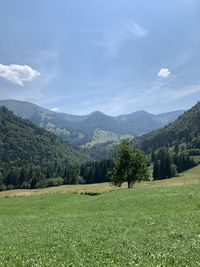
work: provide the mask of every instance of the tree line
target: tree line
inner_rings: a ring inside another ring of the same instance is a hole
[[[187,170],[197,165],[191,157],[187,151],[184,151],[179,153],[179,151],[175,145],[174,151],[170,153],[168,149],[163,147],[152,153],[153,171],[153,177],[155,180],[169,178],[174,177],[179,173]]]
[[[22,188],[23,189],[31,189],[47,187],[52,186],[57,186],[65,184],[83,184],[107,182],[110,181],[108,171],[111,169],[113,162],[112,160],[104,160],[100,161],[88,162],[80,166],[76,165],[72,165],[66,164],[66,166],[58,165],[56,161],[51,166],[45,167],[35,166],[31,164],[20,167],[12,167],[9,169],[4,168],[0,168],[0,191],[8,189]]]

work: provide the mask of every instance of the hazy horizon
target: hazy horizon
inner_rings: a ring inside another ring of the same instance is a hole
[[[96,113],[98,112],[111,117],[116,117],[121,116],[128,115],[139,112],[145,112],[154,115],[159,115],[167,113],[171,113],[181,111],[186,111],[185,109],[173,110],[165,112],[157,113],[152,113],[147,110],[138,110],[128,113],[123,113],[116,115],[110,115],[100,110],[94,110],[89,113],[83,114],[78,114],[69,113],[64,111],[64,112],[58,110],[50,109],[44,107],[39,105],[36,103],[22,100],[10,99],[0,99],[0,103],[2,101],[18,101],[35,105],[39,107],[39,108],[43,108],[53,112],[67,114],[67,115],[78,116],[85,116],[93,114],[91,113]]]

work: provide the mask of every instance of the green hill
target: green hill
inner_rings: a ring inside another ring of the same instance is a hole
[[[143,150],[149,153],[161,147],[171,147],[177,145],[181,145],[185,146],[185,149],[200,149],[200,101],[196,105],[182,115],[175,121],[163,128],[142,136],[142,137],[137,140]]]
[[[26,180],[31,174],[30,173],[34,171],[38,179],[53,176],[61,175],[64,168],[68,166],[80,164],[91,159],[89,155],[65,142],[42,128],[36,126],[29,121],[18,117],[4,107],[0,107],[0,179],[0,183],[2,183],[2,175],[4,180],[6,179],[5,184],[13,184],[17,186]]]

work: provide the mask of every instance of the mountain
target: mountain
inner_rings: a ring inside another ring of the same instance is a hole
[[[28,165],[37,166],[43,168],[54,165],[63,166],[68,164],[73,165],[82,163],[91,159],[89,155],[82,151],[65,142],[59,138],[55,135],[50,133],[44,129],[39,127],[35,125],[31,122],[27,120],[21,118],[14,115],[13,112],[9,111],[4,107],[0,107],[0,169],[9,169],[13,167],[19,167]]]
[[[15,115],[31,120],[34,123],[57,135],[63,139],[73,144],[88,147],[101,143],[112,142],[116,142],[116,140],[120,140],[126,137],[137,136],[154,130],[160,128],[173,121],[184,112],[181,110],[162,114],[156,115],[143,111],[140,111],[129,114],[114,117],[103,114],[102,112],[96,111],[88,115],[82,116],[54,112],[31,103],[27,102],[12,100],[0,100],[0,106],[4,106],[13,111]]]
[[[161,147],[169,147],[177,145],[184,145],[186,149],[200,149],[200,101],[197,104],[187,111],[176,120],[163,128],[148,134],[146,134],[139,138],[137,140],[143,150],[149,153]]]
[[[125,122],[126,127],[128,127],[128,133],[132,133],[136,132],[137,134],[135,135],[140,135],[145,133],[150,132],[156,129],[161,128],[167,124],[173,121],[179,117],[184,111],[182,110],[175,111],[161,114],[157,115],[152,114],[142,110],[143,111],[138,111],[131,114],[123,115],[117,117],[118,120]]]

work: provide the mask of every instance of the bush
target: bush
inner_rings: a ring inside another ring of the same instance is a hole
[[[4,191],[7,190],[7,186],[5,184],[1,184],[3,185],[0,185],[0,191]]]
[[[30,189],[31,187],[30,183],[28,182],[23,182],[22,186],[20,187],[23,189]]]
[[[54,186],[60,186],[64,184],[64,179],[60,177],[56,177],[58,178],[52,178],[40,180],[36,185],[36,188],[42,188]]]
[[[39,188],[43,188],[48,187],[48,179],[44,179],[46,180],[41,180],[37,183],[35,187],[36,189]]]
[[[11,184],[10,184],[8,185],[7,186],[7,190],[13,190],[14,188],[15,187]]]
[[[79,176],[75,179],[77,180],[77,184],[84,184],[84,180],[83,177]]]
[[[48,184],[48,187],[53,186],[60,186],[64,184],[64,179],[60,177],[56,177],[58,178],[51,178],[47,179],[48,181],[47,180]]]

